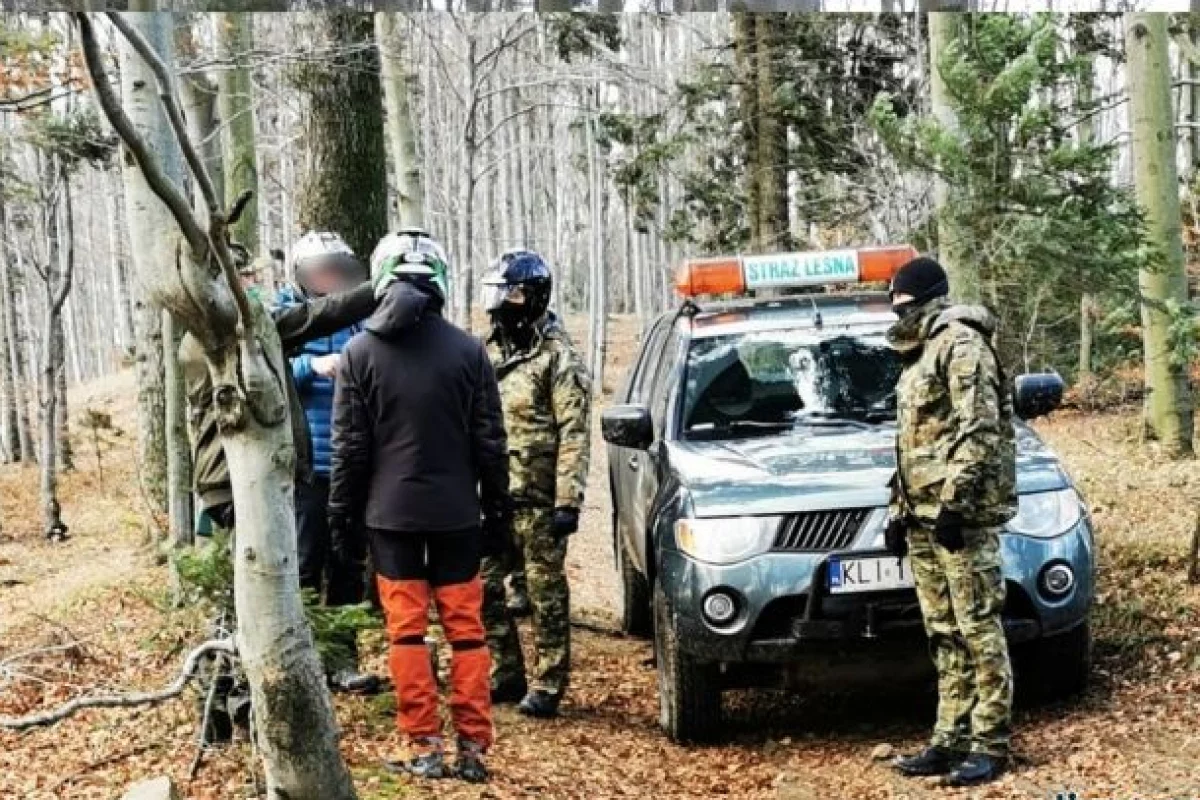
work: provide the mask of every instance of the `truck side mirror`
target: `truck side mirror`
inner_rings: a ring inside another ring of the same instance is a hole
[[[601,420],[602,434],[605,441],[614,445],[639,450],[647,450],[654,440],[653,426],[649,410],[646,406],[635,404],[613,406],[603,410]]]
[[[1064,390],[1064,383],[1058,373],[1051,373],[1022,374],[1016,378],[1014,384],[1014,405],[1017,415],[1024,420],[1031,420],[1045,415],[1058,408],[1062,401]]]

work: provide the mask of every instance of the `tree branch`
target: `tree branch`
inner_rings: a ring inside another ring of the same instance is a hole
[[[550,104],[540,103],[534,103],[514,111],[507,114],[494,124],[480,137],[474,142],[478,146],[482,146],[506,124],[513,119],[531,112],[540,107],[548,107]]]
[[[54,710],[17,718],[0,717],[0,728],[20,731],[35,727],[50,725],[63,720],[82,710],[90,708],[125,708],[158,703],[179,696],[194,677],[201,658],[211,653],[236,654],[232,639],[206,641],[189,653],[177,678],[169,685],[161,690],[120,695],[99,695],[77,698]]]
[[[124,111],[111,86],[96,39],[92,21],[86,13],[74,13],[80,29],[81,46],[89,74],[101,109],[136,161],[152,191],[161,199],[171,212],[193,252],[204,253],[207,238],[192,214],[190,205],[180,190],[164,173],[134,125]]]
[[[142,34],[117,12],[107,12],[107,16],[154,73],[158,84],[160,99],[185,157],[204,199],[210,215],[218,213],[220,206],[214,187],[201,159],[187,134],[186,126],[171,83],[171,76],[162,60]]]

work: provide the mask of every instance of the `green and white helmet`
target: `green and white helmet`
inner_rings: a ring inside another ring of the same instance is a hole
[[[429,233],[420,228],[407,228],[388,234],[379,242],[371,256],[371,277],[374,284],[376,298],[381,297],[394,282],[404,276],[429,276],[445,297],[449,298],[449,278],[450,262],[445,250]]]

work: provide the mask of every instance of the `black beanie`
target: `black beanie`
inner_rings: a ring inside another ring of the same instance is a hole
[[[906,294],[912,297],[916,303],[921,304],[937,298],[947,296],[949,292],[948,276],[942,266],[934,259],[922,256],[909,261],[900,268],[892,280],[891,289],[892,295]]]

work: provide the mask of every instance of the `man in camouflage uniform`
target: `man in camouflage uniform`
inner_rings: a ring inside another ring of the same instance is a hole
[[[498,378],[509,445],[510,485],[515,508],[513,539],[524,557],[537,659],[529,691],[517,630],[506,602],[504,580],[512,557],[486,558],[483,567],[485,583],[484,616],[493,659],[492,702],[517,702],[520,713],[542,719],[555,716],[568,682],[570,654],[569,588],[564,566],[568,536],[577,530],[589,460],[590,379],[565,330],[548,308],[552,289],[550,269],[538,254],[522,250],[503,254],[485,280],[485,304],[494,325],[489,347]]]
[[[892,282],[892,301],[900,320],[889,333],[889,340],[906,364],[898,385],[898,466],[886,535],[888,549],[899,558],[908,553],[938,681],[939,703],[932,743],[919,754],[896,759],[895,767],[911,776],[946,775],[949,785],[974,785],[992,780],[1004,770],[1008,761],[1013,680],[1001,615],[1005,599],[999,536],[1001,526],[1016,515],[1015,444],[1011,395],[992,344],[995,322],[983,308],[950,305],[946,273],[935,260],[920,257],[902,267]]]

